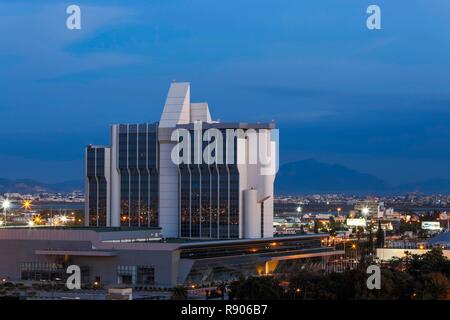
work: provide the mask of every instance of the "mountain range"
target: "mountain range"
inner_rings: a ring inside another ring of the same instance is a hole
[[[0,178],[0,193],[13,192],[17,192],[23,194],[31,193],[52,192],[69,192],[77,190],[84,190],[84,185],[83,180],[74,180],[66,181],[58,183],[44,183],[40,182],[30,179],[17,179],[19,180],[4,179]]]
[[[328,193],[359,194],[404,194],[410,192],[418,192],[426,194],[446,193],[450,193],[450,179],[432,179],[415,183],[392,185],[381,179],[375,176],[354,170],[341,165],[324,163],[311,159],[307,159],[288,163],[281,165],[275,181],[275,193],[289,195],[301,194]]]
[[[432,179],[415,183],[396,185],[392,185],[381,179],[375,176],[357,171],[341,165],[324,163],[311,159],[307,159],[288,163],[281,165],[275,181],[275,194],[286,195],[331,193],[352,194],[358,194],[362,195],[369,194],[404,194],[410,192],[418,192],[426,194],[450,193],[450,179]],[[0,178],[0,193],[11,192],[27,193],[50,192],[67,192],[84,189],[84,184],[83,180],[73,180],[57,183],[44,183],[29,179],[25,179],[13,180]]]

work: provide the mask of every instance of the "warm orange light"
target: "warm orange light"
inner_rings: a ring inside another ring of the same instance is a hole
[[[31,209],[32,201],[30,200],[24,200],[22,203],[22,207],[27,210]]]
[[[352,249],[356,249],[356,244],[352,244]]]

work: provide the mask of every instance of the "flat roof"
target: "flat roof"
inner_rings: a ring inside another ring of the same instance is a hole
[[[98,232],[121,232],[128,231],[126,232],[141,231],[161,231],[160,227],[141,228],[135,227],[98,227],[76,226],[20,226],[1,226],[0,230],[6,229],[7,230],[21,229],[40,230],[75,230],[75,231],[79,230],[81,231],[86,230]]]
[[[101,250],[52,250],[46,249],[48,250],[37,250],[34,252],[38,255],[57,256],[63,256],[67,255],[72,256],[80,256],[101,257],[113,257],[117,256],[117,252]]]
[[[212,123],[202,122],[202,128],[209,128],[228,129],[226,128],[235,129],[275,129],[276,127],[275,122],[254,123],[232,122],[218,122]],[[188,124],[180,124],[176,125],[176,128],[180,128],[193,129],[195,124],[193,122]]]
[[[193,240],[190,242],[180,242],[180,248],[193,247],[197,247],[214,245],[243,244],[249,243],[268,242],[276,242],[290,240],[300,240],[314,238],[319,238],[328,237],[330,234],[314,234],[310,235],[284,236],[267,238],[249,239],[248,238],[242,239],[234,239],[230,240],[226,239],[220,240],[209,240],[197,241]]]

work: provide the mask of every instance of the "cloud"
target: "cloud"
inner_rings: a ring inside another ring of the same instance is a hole
[[[95,53],[82,56],[76,56],[66,51],[67,46],[93,35],[101,28],[114,25],[133,16],[135,12],[128,8],[118,7],[85,5],[81,7],[82,30],[68,30],[65,24],[67,17],[65,4],[27,4],[25,13],[23,4],[12,4],[7,6],[3,5],[7,10],[0,14],[0,29],[9,31],[0,33],[0,55],[7,55],[13,59],[20,60],[20,64],[5,69],[3,73],[11,80],[15,78],[20,79],[36,80],[40,78],[56,77],[79,72],[128,63],[134,59],[123,55],[102,54],[101,56]]]

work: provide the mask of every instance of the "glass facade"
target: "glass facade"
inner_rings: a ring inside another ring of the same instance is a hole
[[[239,238],[239,174],[236,164],[203,164],[183,164],[179,165],[180,206],[180,235],[184,238],[236,239]],[[224,159],[226,159],[226,141],[224,141],[223,148]],[[192,156],[191,163],[195,163],[193,157],[194,152],[190,152]],[[191,140],[194,139],[194,132],[191,130]],[[190,144],[192,149],[195,141],[192,140]],[[203,148],[210,142],[203,142]],[[234,152],[235,159],[234,163],[236,163],[236,152]],[[223,136],[227,135],[224,129]],[[236,137],[234,143],[236,149]]]
[[[118,265],[117,270],[118,284],[139,285],[154,285],[155,271],[153,266],[146,266],[124,265]]]
[[[120,176],[120,222],[121,226],[135,227],[158,227],[158,199],[159,189],[157,124],[134,124],[132,125],[119,125],[118,140],[118,169]]]
[[[28,281],[60,281],[64,282],[67,278],[70,275],[66,273],[67,265],[63,263],[43,262],[39,262],[35,261],[33,262],[24,262],[20,263],[20,270],[21,280]],[[85,266],[80,266],[81,276],[81,283],[85,284],[89,282],[89,268]]]
[[[102,147],[88,146],[86,152],[86,174],[88,186],[88,220],[90,226],[101,227],[107,225],[107,182],[105,168],[105,153],[108,148]]]

